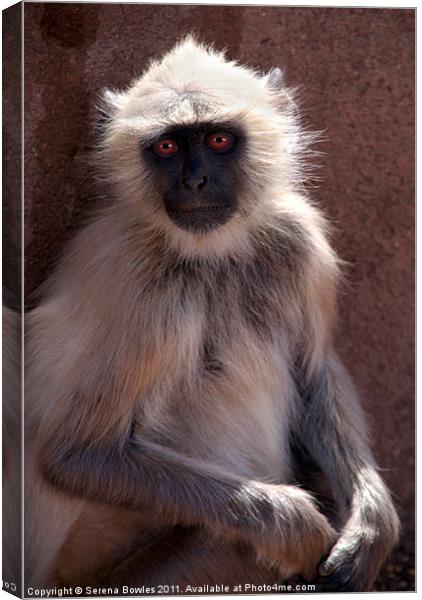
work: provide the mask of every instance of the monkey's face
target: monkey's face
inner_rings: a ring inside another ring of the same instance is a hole
[[[124,92],[105,91],[103,97],[106,120],[101,132],[100,149],[101,165],[107,178],[114,183],[119,199],[130,207],[131,213],[151,234],[158,232],[165,236],[165,241],[185,256],[220,256],[232,251],[243,252],[251,245],[250,232],[268,219],[281,206],[281,194],[285,197],[301,183],[301,157],[306,151],[305,137],[300,131],[294,105],[278,71],[263,75],[226,59],[223,54],[210,50],[188,38],[163,57],[162,61],[152,63],[149,69]]]
[[[239,128],[228,123],[207,123],[201,125],[179,126],[167,129],[158,137],[143,144],[142,150],[153,174],[155,187],[158,191],[168,217],[180,228],[194,232],[206,232],[224,224],[234,215],[238,207],[238,199],[241,185],[240,160],[244,143],[244,134]]]

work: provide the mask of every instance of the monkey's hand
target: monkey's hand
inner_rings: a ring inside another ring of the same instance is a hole
[[[273,521],[273,527],[268,529],[257,536],[253,544],[256,550],[258,558],[273,568],[277,569],[283,579],[296,575],[300,575],[309,580],[315,577],[319,563],[328,553],[337,538],[337,534],[323,515],[319,512],[311,495],[301,489],[294,486],[263,485],[257,493],[268,501],[268,510],[272,512],[269,521]]]
[[[378,508],[374,505],[368,507],[361,498],[361,510],[352,511],[352,515],[327,559],[323,561],[319,568],[320,575],[318,591],[370,591],[373,585],[379,570],[397,540],[399,524],[395,510],[388,497],[384,497],[384,506]]]

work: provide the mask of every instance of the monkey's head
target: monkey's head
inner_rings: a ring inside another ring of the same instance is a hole
[[[201,45],[189,36],[160,61],[152,63],[146,72],[124,92],[105,91],[106,117],[101,148],[108,170],[120,188],[120,196],[138,212],[144,224],[162,231],[177,245],[228,247],[275,210],[281,191],[288,192],[301,180],[300,157],[304,148],[304,138],[299,129],[291,93],[283,84],[281,72],[278,68],[264,75],[227,60],[223,54]]]

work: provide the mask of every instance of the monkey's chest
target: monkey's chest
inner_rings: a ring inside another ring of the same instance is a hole
[[[281,407],[277,405],[277,399],[266,396],[262,389],[251,389],[248,394],[237,395],[233,389],[237,382],[232,382],[227,390],[208,391],[202,395],[188,398],[179,402],[175,410],[177,416],[173,419],[167,437],[167,443],[176,449],[188,455],[209,461],[235,473],[251,478],[270,480],[274,482],[285,480],[289,476],[288,429],[284,420]]]
[[[292,409],[292,386],[281,343],[267,343],[239,324],[230,330],[226,326],[221,331],[214,325],[212,330],[196,319],[195,326],[187,324],[184,338],[171,344],[174,351],[147,398],[142,398],[139,433],[187,455],[209,461],[231,471],[248,477],[277,481],[287,480],[289,474],[289,421]],[[236,323],[233,316],[232,326]]]

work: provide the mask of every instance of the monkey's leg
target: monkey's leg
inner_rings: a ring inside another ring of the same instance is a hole
[[[182,589],[186,584],[194,585],[222,583],[230,585],[245,581],[257,584],[275,582],[279,579],[277,572],[257,563],[255,554],[249,545],[217,540],[202,528],[171,526],[151,530],[151,520],[145,510],[141,513],[86,503],[85,509],[73,527],[59,554],[51,585],[62,586],[130,586],[179,585]]]
[[[163,528],[154,531],[148,524],[148,514],[116,508],[109,506],[85,502],[83,510],[78,519],[69,531],[67,538],[61,548],[56,560],[51,586],[75,586],[99,585],[103,573],[111,572],[118,564],[126,561],[134,552],[139,551],[141,546],[146,547],[156,537],[158,532],[163,536]]]
[[[187,585],[222,584],[232,586],[239,583],[269,584],[278,581],[278,573],[257,563],[255,555],[250,546],[239,543],[218,541],[211,537],[206,530],[199,528],[188,528],[176,526],[167,535],[163,535],[148,547],[141,543],[140,548],[107,572],[103,574],[99,584],[106,586],[119,586],[123,585],[136,586],[145,585],[150,587],[160,585],[179,586],[181,593]]]
[[[62,586],[138,586],[179,585],[182,591],[186,585],[219,584],[232,585],[243,581],[257,584],[277,582],[278,573],[257,563],[254,553],[250,546],[240,543],[224,542],[211,537],[207,531],[201,528],[169,527],[151,531],[148,527],[149,520],[147,515],[104,506],[88,505],[72,529],[59,554],[51,585]]]
[[[339,507],[346,519],[340,536],[329,556],[320,567],[322,582],[336,590],[353,591],[370,590],[380,567],[398,538],[399,523],[389,492],[377,472],[377,467],[369,447],[364,417],[354,388],[345,370],[335,355],[331,353],[323,368],[303,394],[303,410],[299,435],[301,441],[312,457],[331,482]]]
[[[334,533],[325,517],[318,512],[309,494],[294,486],[264,484],[237,477],[205,462],[185,457],[171,450],[147,441],[134,441],[129,438],[118,446],[110,441],[101,447],[92,445],[82,449],[74,448],[70,440],[64,439],[61,428],[41,450],[40,459],[44,474],[48,481],[71,495],[103,504],[139,511],[152,509],[154,516],[150,523],[151,528],[180,524],[187,527],[201,526],[218,538],[252,544],[258,558],[277,569],[283,578],[300,572],[307,577],[312,576],[319,561],[334,542]]]

